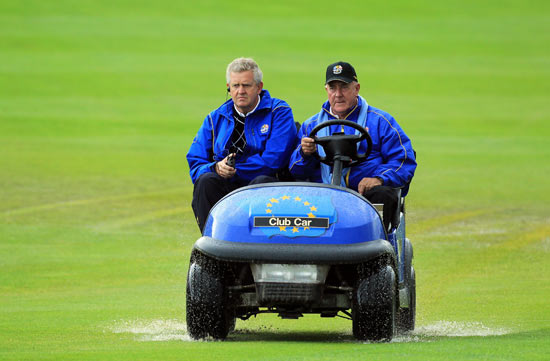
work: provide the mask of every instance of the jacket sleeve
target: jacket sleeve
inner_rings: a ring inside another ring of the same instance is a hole
[[[369,168],[368,161],[360,165],[360,169],[351,173],[348,186],[353,189],[357,189],[359,182],[365,177],[379,177],[383,179],[385,185],[393,187],[402,187],[407,185],[412,179],[417,165],[414,153],[410,139],[404,132],[396,121],[390,115],[385,115],[380,122],[379,133],[381,148],[380,152],[382,157],[382,162],[374,170]]]
[[[212,114],[209,114],[204,120],[202,125],[194,139],[187,155],[187,159],[189,166],[189,171],[193,184],[202,174],[213,171],[213,167],[216,163],[213,159],[213,121]]]
[[[295,179],[312,181],[317,182],[321,182],[320,161],[313,156],[305,156],[302,152],[300,141],[303,137],[308,136],[310,132],[316,124],[316,116],[310,118],[303,123],[298,133],[298,143],[291,155],[289,165],[290,172]]]
[[[297,141],[296,128],[291,108],[286,103],[282,102],[272,108],[272,129],[265,143],[265,148],[259,153],[254,154],[245,159],[237,160],[237,174],[240,178],[250,180],[259,175],[269,175],[273,176],[278,170],[286,166],[291,152]]]

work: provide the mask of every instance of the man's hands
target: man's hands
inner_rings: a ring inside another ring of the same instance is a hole
[[[236,171],[235,167],[230,166],[227,164],[229,156],[230,157],[235,157],[235,153],[231,153],[233,154],[230,154],[225,158],[223,160],[216,163],[215,168],[216,173],[222,177],[227,179],[232,177],[235,175]]]
[[[301,146],[303,154],[309,156],[315,153],[317,150],[316,144],[314,142],[313,138],[307,137],[303,137],[301,140]]]
[[[359,182],[358,187],[358,193],[363,194],[373,188],[373,187],[383,185],[383,181],[379,178],[375,178],[365,177]],[[307,137],[303,137],[301,140],[301,146],[303,154],[307,156],[314,154],[317,150],[316,144],[314,142],[313,138]]]
[[[358,187],[358,192],[362,195],[366,192],[373,188],[373,187],[383,185],[383,183],[381,179],[377,178],[371,178],[365,177],[359,182]]]

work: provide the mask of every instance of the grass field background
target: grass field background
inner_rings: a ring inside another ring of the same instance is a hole
[[[396,359],[419,360],[546,360],[550,351],[550,192],[550,4],[544,1],[436,1],[349,2],[243,1],[236,3],[213,0],[198,3],[170,1],[29,1],[0,1],[0,360],[133,360],[137,359],[318,360]],[[316,112],[326,96],[323,89],[325,65],[341,59],[354,63],[362,86],[361,93],[370,104],[392,113],[413,140],[419,164],[408,200],[408,233],[415,247],[418,296],[417,331],[388,344],[362,344],[353,340],[350,321],[307,316],[295,322],[266,315],[237,324],[237,331],[225,342],[192,342],[185,334],[185,281],[190,249],[199,235],[190,206],[192,187],[184,154],[206,114],[225,100],[225,66],[238,56],[254,56],[264,72],[264,85],[273,95],[287,100],[299,122]]]

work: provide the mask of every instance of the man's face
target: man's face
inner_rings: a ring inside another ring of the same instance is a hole
[[[263,87],[263,81],[258,84],[254,81],[253,71],[244,71],[237,73],[230,73],[230,81],[227,85],[230,90],[230,95],[239,111],[245,114],[251,111],[256,105],[260,93]]]
[[[360,87],[360,84],[356,82],[347,83],[335,80],[325,85],[330,105],[334,114],[340,116],[345,116],[352,107],[356,105]]]

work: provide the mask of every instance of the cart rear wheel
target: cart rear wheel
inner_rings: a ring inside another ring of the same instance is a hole
[[[416,290],[415,271],[412,264],[413,256],[413,248],[411,242],[406,238],[404,250],[405,284],[408,290],[408,300],[409,308],[400,308],[398,312],[398,320],[397,327],[400,332],[405,332],[414,330],[415,325],[416,305]]]
[[[407,286],[409,290],[409,308],[400,308],[398,316],[398,325],[399,331],[405,332],[414,330],[415,326],[416,304],[416,291],[415,272],[414,267],[411,267],[410,278],[407,283]]]

